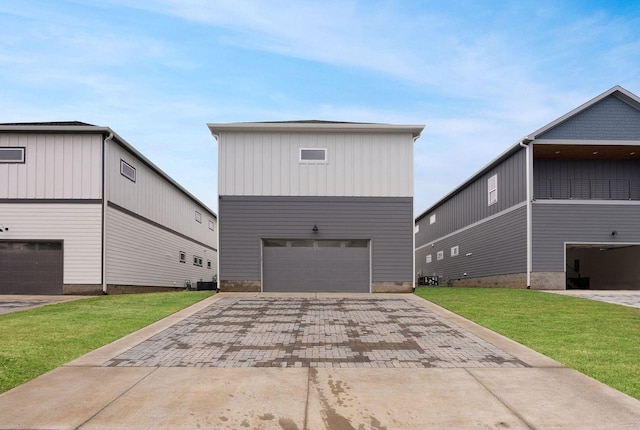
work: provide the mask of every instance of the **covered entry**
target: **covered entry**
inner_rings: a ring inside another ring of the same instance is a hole
[[[0,241],[0,294],[63,294],[63,251],[62,242],[58,241],[41,242],[21,241]]]
[[[640,244],[566,244],[566,289],[629,290],[640,290]]]
[[[268,292],[361,292],[368,293],[370,289],[370,240],[321,240],[299,239],[263,239],[263,291]]]

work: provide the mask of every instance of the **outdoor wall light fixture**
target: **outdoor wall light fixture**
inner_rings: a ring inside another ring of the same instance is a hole
[[[9,229],[10,228],[3,226],[5,225],[0,224],[0,232],[8,231]]]
[[[316,233],[319,231],[319,227],[318,229],[317,225],[314,225],[312,229],[313,232]]]
[[[466,256],[468,257],[472,256],[472,255],[471,251],[470,253],[467,253]]]
[[[615,236],[617,233],[617,231],[612,231],[611,234],[611,236]]]

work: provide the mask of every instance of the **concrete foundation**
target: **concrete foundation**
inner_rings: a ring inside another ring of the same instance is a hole
[[[413,290],[413,283],[408,281],[389,281],[385,282],[372,282],[372,293],[411,293]]]
[[[566,276],[565,272],[531,272],[531,289],[542,290],[566,290]]]
[[[63,284],[63,295],[102,295],[103,293],[102,284]]]
[[[232,280],[221,280],[219,283],[219,292],[261,292],[261,282],[253,280],[242,281]]]
[[[118,294],[146,293],[157,292],[183,291],[186,288],[182,287],[169,287],[155,286],[121,285],[113,285],[109,284],[107,287],[107,294],[113,295]]]
[[[527,288],[527,282],[526,273],[519,273],[517,274],[508,274],[483,277],[467,278],[451,279],[443,281],[441,284],[445,286],[464,287],[498,288]]]

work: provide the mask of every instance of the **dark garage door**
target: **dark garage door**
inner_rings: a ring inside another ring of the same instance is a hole
[[[290,240],[274,239],[263,241],[263,291],[268,292],[361,292],[368,293],[370,289],[370,263],[369,240]]]
[[[2,241],[0,245],[0,294],[62,294],[63,288],[63,257],[62,242],[34,242]]]

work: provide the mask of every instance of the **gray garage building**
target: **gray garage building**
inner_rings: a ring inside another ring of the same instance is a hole
[[[293,122],[233,123],[208,125],[219,144],[219,284],[221,291],[308,292],[362,292],[411,291],[413,284],[413,146],[424,126],[351,123],[316,121]]]

